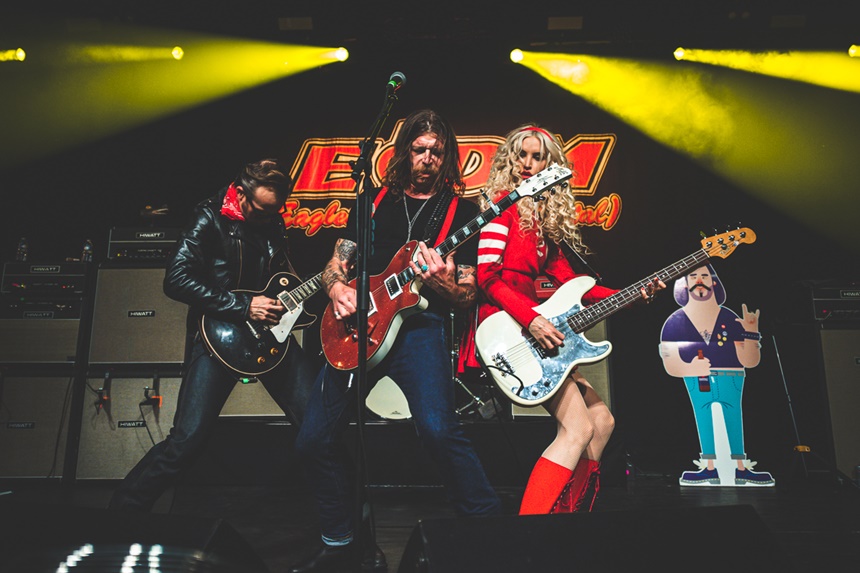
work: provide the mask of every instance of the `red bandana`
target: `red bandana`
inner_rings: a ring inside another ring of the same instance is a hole
[[[221,210],[221,214],[229,219],[234,220],[244,221],[245,219],[238,201],[237,189],[232,183],[228,189],[223,201]]]

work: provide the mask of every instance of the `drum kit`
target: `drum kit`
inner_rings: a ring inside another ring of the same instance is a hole
[[[492,386],[485,381],[490,380],[482,370],[477,380],[464,380],[458,376],[459,336],[456,314],[452,311],[448,320],[448,342],[451,367],[452,384],[456,384],[455,393],[456,398],[455,412],[462,419],[493,419],[501,413],[501,405],[493,395]],[[380,379],[370,391],[365,401],[365,405],[369,411],[384,420],[404,420],[412,418],[407,399],[395,381],[386,376]]]

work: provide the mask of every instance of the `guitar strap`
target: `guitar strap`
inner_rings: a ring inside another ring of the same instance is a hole
[[[452,225],[458,203],[459,197],[454,195],[448,207],[447,214],[436,240],[434,247],[435,247],[442,243],[448,236],[449,231]]]

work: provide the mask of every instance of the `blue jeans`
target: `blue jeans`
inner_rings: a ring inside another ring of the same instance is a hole
[[[710,388],[707,392],[699,389],[698,377],[683,377],[693,408],[699,436],[702,459],[716,459],[716,451],[712,407],[715,402],[721,404],[729,442],[731,459],[742,460],[746,458],[745,451],[743,427],[742,398],[745,376],[742,371],[712,370],[709,378]]]
[[[407,318],[401,326],[396,341],[385,358],[368,373],[367,390],[385,375],[390,376],[402,390],[407,400],[419,437],[437,466],[448,496],[458,514],[464,516],[500,514],[500,503],[469,440],[465,436],[455,411],[455,395],[445,337],[444,321],[440,315],[424,312]],[[313,488],[317,500],[323,538],[330,540],[345,540],[352,536],[355,492],[354,469],[342,434],[351,418],[355,385],[350,383],[350,373],[335,369],[326,364],[317,377],[296,442],[296,449],[302,460],[308,484]]]
[[[198,334],[193,344],[187,373],[180,387],[173,425],[166,439],[153,446],[126,476],[114,492],[109,503],[110,508],[149,511],[157,500],[199,456],[219,417],[220,413],[239,377],[210,355]],[[300,424],[316,372],[312,362],[293,338],[283,361],[274,370],[260,377],[260,381],[293,424]]]

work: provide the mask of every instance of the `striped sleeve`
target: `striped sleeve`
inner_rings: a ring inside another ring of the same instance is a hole
[[[504,264],[505,251],[508,246],[511,229],[517,224],[518,214],[515,207],[511,207],[494,221],[486,225],[482,230],[479,238],[477,276],[478,285],[482,290],[491,305],[506,312],[521,325],[527,327],[538,314],[534,309],[535,303],[505,282],[502,275]]]

